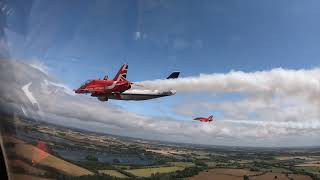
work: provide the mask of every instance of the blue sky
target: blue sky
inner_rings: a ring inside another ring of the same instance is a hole
[[[34,0],[28,21],[27,34],[21,39],[12,40],[13,51],[12,55],[26,59],[38,59],[48,65],[62,80],[74,87],[86,78],[102,76],[106,73],[113,75],[124,61],[129,63],[129,78],[136,81],[166,77],[173,70],[181,70],[184,76],[197,75],[201,73],[227,72],[233,69],[237,70],[252,71],[270,69],[275,67],[296,68],[310,68],[318,65],[320,38],[318,34],[320,27],[318,21],[320,14],[317,8],[320,2],[316,1],[303,2],[299,1],[230,1],[226,2],[216,1],[97,1],[90,2],[82,1],[75,3],[60,1],[53,2]],[[134,36],[137,32],[141,34],[139,38]]]
[[[227,73],[232,70],[248,72],[265,71],[280,67],[287,69],[308,69],[318,67],[320,55],[320,26],[319,22],[320,13],[319,8],[320,2],[315,0],[306,1],[292,0],[271,0],[267,1],[245,0],[220,1],[210,0],[146,0],[140,1],[136,0],[72,1],[30,0],[31,8],[27,13],[14,13],[8,16],[8,24],[26,24],[18,27],[22,34],[10,30],[6,32],[11,56],[16,59],[29,62],[39,62],[49,67],[50,73],[70,87],[75,88],[88,79],[101,78],[107,73],[111,78],[118,70],[122,63],[129,63],[128,79],[133,82],[138,81],[166,78],[172,71],[179,70],[182,77],[196,76],[200,74]],[[224,118],[224,110],[212,108],[204,108],[203,102],[207,103],[240,100],[244,96],[237,93],[229,93],[217,94],[205,92],[178,92],[176,96],[141,102],[133,102],[113,101],[107,102],[118,105],[126,111],[157,117],[168,117],[180,120],[190,120],[193,116],[214,114],[217,118]],[[177,113],[177,109],[189,103],[200,104],[192,114]],[[16,3],[17,8],[26,4]]]

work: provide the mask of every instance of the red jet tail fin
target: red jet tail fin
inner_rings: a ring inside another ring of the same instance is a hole
[[[114,81],[118,81],[124,79],[126,79],[127,76],[128,66],[127,64],[123,64],[119,70],[116,75],[113,79]]]

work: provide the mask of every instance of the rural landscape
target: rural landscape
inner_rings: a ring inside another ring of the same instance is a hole
[[[16,179],[119,179],[183,179],[198,180],[202,179],[259,180],[279,179],[284,180],[303,180],[320,179],[320,148],[315,147],[305,148],[268,148],[234,147],[206,146],[187,144],[179,144],[115,136],[107,134],[99,134],[76,129],[72,129],[33,120],[14,117],[13,123],[11,118],[3,118],[3,140],[10,169],[10,176]]]

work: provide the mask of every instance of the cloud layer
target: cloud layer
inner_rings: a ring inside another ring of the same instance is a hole
[[[208,97],[207,100],[192,98],[183,101],[173,110],[177,113],[186,116],[192,116],[199,115],[199,112],[219,112],[222,114],[216,123],[217,127],[220,123],[228,123],[227,128],[230,136],[245,137],[267,138],[284,137],[302,137],[308,134],[312,135],[320,140],[319,128],[320,118],[320,68],[293,70],[278,68],[267,71],[247,72],[234,71],[224,74],[201,74],[198,76],[167,80],[142,81],[144,82],[138,82],[152,89],[176,89],[178,94],[194,93],[198,93]],[[235,92],[239,97],[234,99],[230,98],[224,98],[216,100],[214,98],[210,98],[210,94],[222,95]]]
[[[188,120],[178,120],[172,117],[165,117],[149,116],[128,111],[120,106],[115,105],[111,102],[103,103],[89,96],[71,95],[70,89],[39,70],[29,65],[16,62],[5,61],[1,63],[1,80],[11,87],[1,88],[2,93],[1,100],[7,107],[11,107],[18,113],[45,121],[71,127],[76,127],[106,133],[158,140],[201,144],[224,145],[257,146],[287,146],[310,145],[319,145],[320,129],[320,122],[318,116],[317,98],[310,98],[318,93],[318,69],[306,70],[290,70],[278,69],[254,73],[234,72],[223,74],[202,75],[198,77],[188,77],[176,80],[159,80],[142,82],[146,86],[150,86],[161,89],[166,88],[172,88],[182,92],[200,92],[204,94],[210,92],[218,93],[237,92],[244,96],[234,102],[227,99],[220,102],[200,101],[193,99],[191,103],[181,102],[177,108],[171,107],[176,113],[188,115]],[[222,110],[225,116],[213,123],[201,123],[189,120],[199,109]],[[28,85],[28,92],[32,93],[39,107],[35,109],[28,97],[21,88]],[[9,72],[14,72],[13,76],[17,81],[10,81]],[[11,68],[7,68],[10,64]]]

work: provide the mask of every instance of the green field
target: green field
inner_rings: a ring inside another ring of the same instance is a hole
[[[113,165],[113,167],[120,169],[129,169],[132,167],[128,165]]]
[[[292,151],[274,150],[266,152],[258,149],[249,153],[246,149],[242,150],[215,149],[201,150],[180,149],[180,147],[164,146],[148,145],[162,152],[170,151],[175,152],[180,152],[184,159],[175,159],[176,155],[165,155],[154,153],[147,154],[145,155],[156,162],[146,166],[138,164],[123,164],[119,162],[109,163],[100,162],[93,154],[100,152],[123,155],[127,155],[141,157],[146,145],[137,143],[133,144],[114,138],[82,133],[81,136],[76,132],[62,129],[58,131],[65,133],[59,135],[60,138],[69,139],[75,143],[70,145],[63,142],[45,142],[50,151],[46,152],[37,147],[33,141],[25,142],[12,135],[3,136],[5,146],[9,148],[11,153],[9,165],[18,174],[14,174],[17,178],[24,179],[40,178],[61,179],[77,179],[81,180],[88,179],[119,179],[167,179],[188,178],[193,180],[230,179],[235,179],[242,180],[246,174],[251,179],[268,180],[276,178],[281,179],[311,180],[320,177],[319,155],[319,149],[300,152],[302,150]],[[88,152],[93,156],[83,161],[75,161],[62,156],[54,148],[72,152],[76,150]],[[52,131],[45,126],[41,127],[38,131],[42,133],[45,128],[46,135],[57,136],[57,134],[50,134]],[[34,128],[34,126],[23,126],[22,128]],[[96,141],[102,138],[102,142]],[[93,141],[89,141],[90,137]]]
[[[126,170],[126,172],[128,172],[136,176],[141,177],[149,177],[153,174],[160,173],[169,173],[174,172],[176,171],[185,169],[184,167],[176,166],[171,166],[167,167],[162,167],[152,168],[136,169]]]
[[[98,172],[102,174],[106,174],[112,176],[120,178],[127,178],[127,176],[121,173],[116,170],[98,170]]]
[[[172,166],[176,166],[185,168],[190,167],[196,166],[195,165],[195,164],[191,162],[168,162],[168,164],[170,164]]]
[[[299,167],[295,169],[300,169],[306,171],[304,172],[308,172],[314,174],[320,174],[320,168],[318,167]]]

